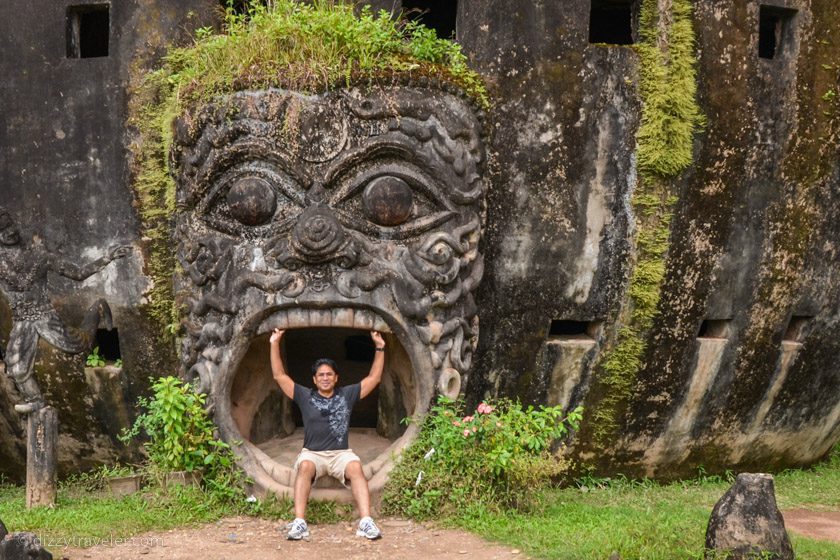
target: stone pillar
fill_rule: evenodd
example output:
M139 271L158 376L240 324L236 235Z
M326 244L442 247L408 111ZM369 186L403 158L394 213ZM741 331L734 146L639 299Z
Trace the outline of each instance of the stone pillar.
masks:
M56 453L58 434L58 423L56 410L49 405L29 413L27 417L27 461L26 484L26 503L27 509L42 506L54 506L56 497Z

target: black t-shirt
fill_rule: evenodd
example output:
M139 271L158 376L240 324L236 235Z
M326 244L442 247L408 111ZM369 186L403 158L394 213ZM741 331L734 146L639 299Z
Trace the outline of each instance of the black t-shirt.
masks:
M294 389L294 400L301 410L305 430L304 443L304 448L313 451L341 450L349 448L348 439L350 416L352 410L359 398L361 388L360 383L347 386L337 387L331 399L322 396L314 389L295 384Z

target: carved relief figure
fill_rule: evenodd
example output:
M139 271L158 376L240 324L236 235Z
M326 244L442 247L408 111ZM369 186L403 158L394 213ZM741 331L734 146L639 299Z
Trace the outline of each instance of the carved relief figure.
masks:
M14 381L25 402L15 408L22 413L32 412L44 406L43 395L32 372L39 338L68 353L82 353L91 349L96 331L101 322L107 329L112 329L110 308L104 300L96 301L87 312L78 332L71 332L58 315L49 298L47 291L48 275L50 271L70 279L81 281L100 271L113 260L127 255L132 248L125 246L114 246L102 257L83 266L65 260L49 252L37 243L24 243L19 230L8 211L0 206L0 285L10 304L13 323L5 355L6 372Z
M225 440L244 443L238 448L244 468L261 486L290 494L291 471L266 459L248 440L248 425L260 402L243 412L231 394L238 367L254 338L280 328L338 327L380 331L396 339L407 357L405 367L386 365L386 373L398 379L407 413L422 417L437 391L455 397L469 371L478 333L478 319L473 294L484 270L479 248L484 212L484 151L480 124L469 104L456 95L433 87L394 86L382 89L346 89L315 96L277 89L234 93L183 115L176 123L171 160L177 186L178 213L176 219L178 254L184 272L176 282L188 312L183 352L184 368L210 396L216 421ZM414 424L392 447L396 452L417 432ZM373 490L378 485L376 460L368 473Z

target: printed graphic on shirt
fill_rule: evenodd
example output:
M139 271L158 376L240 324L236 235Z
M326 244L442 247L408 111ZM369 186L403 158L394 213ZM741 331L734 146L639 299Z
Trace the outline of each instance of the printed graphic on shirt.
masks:
M313 391L310 397L310 404L319 411L324 416L329 418L330 431L337 442L342 442L347 434L349 425L350 409L344 395L339 393L335 394L333 398L327 399L320 397L317 393Z

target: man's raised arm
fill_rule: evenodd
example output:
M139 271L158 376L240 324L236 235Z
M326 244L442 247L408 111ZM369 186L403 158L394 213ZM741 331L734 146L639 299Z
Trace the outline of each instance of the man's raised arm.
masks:
M371 337L376 348L374 359L368 376L363 379L360 384L361 385L360 398L364 398L372 392L377 387L381 380L384 367L384 355L385 343L380 333L376 331L371 331Z
M280 353L280 341L285 331L278 329L274 329L269 339L270 347L270 358L272 373L275 380L285 395L291 399L294 399L294 381L285 371Z

